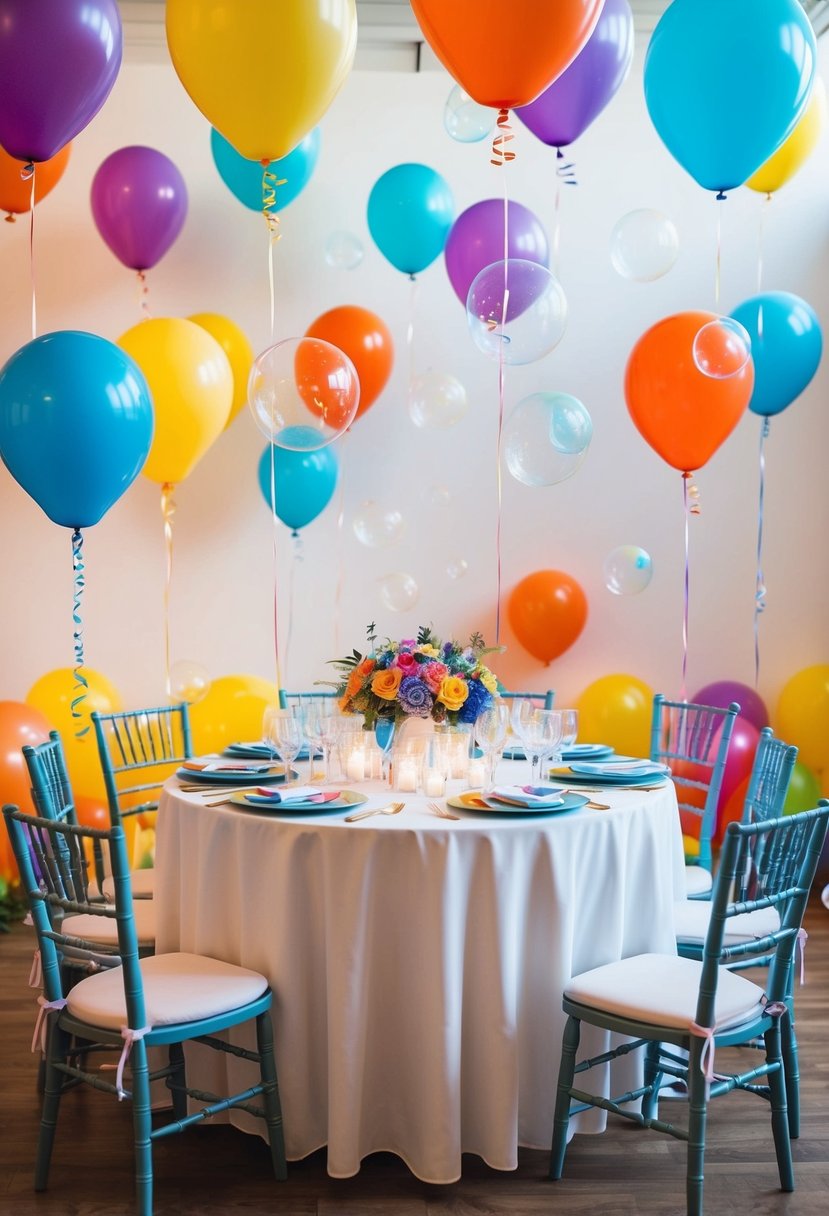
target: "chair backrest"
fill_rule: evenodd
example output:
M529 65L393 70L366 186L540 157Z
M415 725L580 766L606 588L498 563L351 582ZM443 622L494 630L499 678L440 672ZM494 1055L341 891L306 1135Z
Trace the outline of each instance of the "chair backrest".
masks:
M337 695L335 691L315 689L303 691L298 691L290 692L280 688L278 696L280 709L286 709L293 705L300 704L306 701L311 701L322 698L333 700Z
M696 1020L699 1026L712 1027L717 984L722 964L771 957L766 989L769 1003L785 1002L788 992L795 946L829 825L829 800L821 799L816 809L750 824L728 824L713 889L711 916L705 942ZM745 939L745 935L729 947L723 945L729 919L742 914L767 908L777 909L780 928L761 937Z
M764 727L761 733L753 764L743 808L742 823L754 823L781 817L798 749L774 737L771 727Z
M507 691L499 688L499 694L502 699L512 700L517 699L527 699L539 702L539 707L548 710L552 709L554 705L555 690L551 689L544 691L525 692L517 691Z
M709 871L712 867L711 838L716 820L716 810L735 719L740 707L733 701L727 709L683 701L669 701L661 694L656 694L653 703L650 755L652 761L668 765L677 793L677 798L684 833L690 816L696 829L694 833L699 842L698 863Z
M187 703L177 705L106 714L91 713L94 726L110 811L112 819L157 809L160 788L174 768L193 756L192 741Z
M117 822L108 829L96 829L58 819L29 815L8 804L2 810L38 939L46 1001L53 1002L64 999L70 982L62 964L92 972L122 964L130 1027L143 1026L143 992L138 964L138 946L132 910L132 898L123 827ZM114 904L90 898L87 880L86 852L97 848L110 856L115 892ZM68 917L76 914L117 920L118 945L110 946L62 931ZM77 920L69 924L77 933Z

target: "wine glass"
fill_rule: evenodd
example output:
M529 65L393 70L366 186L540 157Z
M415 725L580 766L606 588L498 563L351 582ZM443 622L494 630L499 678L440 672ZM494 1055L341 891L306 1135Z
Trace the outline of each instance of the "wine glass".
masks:
M543 783L549 776L550 761L561 754L561 744L565 711L555 709L537 711L544 716L544 724L539 749L539 781Z
M382 754L381 761L381 778L384 782L387 778L388 756L393 742L395 731L395 721L393 717L379 716L375 719L374 732L376 743Z
M531 706L530 711L519 715L517 723L518 733L531 760L531 783L536 784L536 773L540 768L543 757L551 755L561 738L561 711L541 709Z
M266 709L265 720L268 740L285 767L285 785L290 784L293 778L292 765L299 753L304 741L304 731L302 719L290 709L279 709L269 713Z
M560 744L553 758L557 762L562 762L564 752L575 744L578 733L578 709L563 709L559 711L562 716L562 730Z
M490 792L494 784L494 775L497 759L506 740L510 719L509 710L505 704L498 702L481 712L475 719L473 730L475 741L484 753L486 760L486 780L484 786L484 793Z
M314 772L314 765L317 749L323 749L323 737L324 733L322 724L327 712L327 708L323 698L311 698L305 700L303 704L303 719L305 736L308 743L309 779L311 783L324 778Z
M263 714L262 737L262 742L267 745L270 751L270 758L272 762L277 758L275 748L272 739L274 718L280 713L284 712L279 705L267 705Z

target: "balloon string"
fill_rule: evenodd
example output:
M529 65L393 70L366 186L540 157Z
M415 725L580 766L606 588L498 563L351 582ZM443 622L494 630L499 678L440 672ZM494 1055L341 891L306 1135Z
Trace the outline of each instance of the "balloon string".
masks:
M278 580L278 519L276 511L275 445L271 442L270 449L270 499L272 515L272 561L273 583L273 614L274 648L276 683L277 691L282 687L279 643ZM271 423L271 435L274 429L274 419L272 414Z
M140 270L136 272L137 276L137 288L139 308L142 314L142 319L150 319L149 304L148 300L149 290L145 271Z
M344 534L345 512L345 474L346 462L345 457L346 443L350 434L349 428L342 439L340 449L339 488L336 527L336 540L338 556L338 574L335 592L334 615L334 654L341 654L340 645L341 608L345 581L345 555Z
M30 229L29 234L30 256L31 294L32 299L31 312L32 340L37 337L36 279L35 270L35 245L34 241L35 221L35 186L36 178L34 162L28 162L21 170L21 177L24 181L31 179L30 206Z
M82 706L86 698L88 687L88 681L83 672L84 660L83 625L81 610L82 597L85 585L85 566L83 558L83 537L79 528L75 528L72 533L73 595L72 617L73 625L74 664L73 669L74 684L71 702L71 716L75 719L83 719ZM89 723L75 732L75 737L79 739L84 737L90 729Z
M561 214L561 182L557 179L554 206L553 241L553 270L556 278L559 278L560 256Z
M759 687L760 659L760 617L765 610L767 590L765 585L762 559L763 545L765 483L765 442L770 430L770 419L766 417L762 421L759 450L759 488L756 583L755 590L754 615L755 682L755 688Z
M509 260L508 256L509 222L507 177L504 173L503 180L504 227L504 286L501 322L501 341L499 345L498 376L499 406L496 451L496 495L497 507L495 544L496 552L496 607L495 644L500 645L502 585L502 515L503 493L502 464L503 431L505 400L505 364L506 324L509 297L508 274Z
M174 495L175 487L173 483L165 482L161 490L161 507L163 522L165 553L165 577L163 599L164 623L164 642L165 688L167 699L171 696L172 683L171 678L171 650L170 603L173 563L173 519L176 509Z
M263 213L268 231L269 312L270 320L270 340L272 345L275 339L275 296L274 273L274 247L281 235L279 228L279 217L275 209L277 187L287 184L285 179L278 179L269 167L270 162L265 161L263 165L262 191L263 199Z
M722 208L718 205L717 210L716 260L714 301L716 310L719 311L720 296L721 288L721 256L722 234ZM716 195L719 203L725 201L725 195L721 194Z
M758 235L757 294L762 293L762 287L764 264L764 256L765 224L769 206L772 200L772 194L768 193L762 204L760 216L760 221Z
M415 323L415 315L418 292L418 282L414 274L410 274L409 318L406 337L408 361L408 383L409 401L413 398L415 375L414 345Z
M680 700L687 701L687 671L689 628L690 574L689 520L690 516L688 486L690 473L683 473L684 538L684 579L682 641L683 645L681 686Z
M292 649L293 626L294 621L295 587L295 579L297 567L304 559L304 542L299 532L295 529L291 533L293 548L292 559L289 577L288 615L286 637L284 669L287 677Z
M514 139L509 119L509 109L504 107L499 110L497 121L498 134L493 137L491 155L491 164L500 167L516 158L516 151L507 149L506 145Z

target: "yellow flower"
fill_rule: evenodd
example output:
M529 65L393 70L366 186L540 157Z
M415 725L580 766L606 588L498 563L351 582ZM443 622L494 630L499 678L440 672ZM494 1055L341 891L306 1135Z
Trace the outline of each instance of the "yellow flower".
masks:
M428 644L426 645L422 645L417 648L418 652L429 657L437 657L440 652L438 648L433 645Z
M488 668L481 666L479 673L479 677L480 681L490 694L497 695L498 690L497 679L493 673Z
M372 692L382 699L392 701L396 699L397 693L403 674L399 668L388 668L377 672L372 679L371 686Z
M457 677L447 676L442 680L436 699L451 711L458 711L467 698L469 690L465 681Z

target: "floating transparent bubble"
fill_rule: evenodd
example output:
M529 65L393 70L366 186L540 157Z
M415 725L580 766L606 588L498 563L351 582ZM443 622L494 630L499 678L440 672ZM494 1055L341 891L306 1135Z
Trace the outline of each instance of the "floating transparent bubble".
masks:
M403 612L413 607L419 599L419 588L417 582L410 574L403 572L392 572L382 577L379 581L381 598L385 607L392 611Z
M583 462L592 437L592 423L589 413L580 401L568 394L539 392L524 398L516 407L504 426L503 445L504 458L510 474L524 484L532 486L549 486L562 482L574 474Z
M352 526L356 537L364 546L372 548L388 547L400 539L404 530L404 518L398 509L385 507L373 501L362 503L353 520Z
M613 228L610 240L610 255L613 268L625 279L642 282L653 281L665 275L675 264L679 250L679 238L676 228L671 220L658 211L649 209L637 209L622 217Z
M624 545L616 548L606 558L603 565L604 582L608 590L618 596L638 594L648 586L652 578L653 568L651 557L644 549L633 545Z
M456 581L466 575L469 569L469 565L465 558L461 557L456 557L449 560L446 567L446 573L451 580Z
M325 260L328 265L335 268L354 269L362 262L364 255L364 247L362 241L355 235L346 231L334 231L328 237L325 244Z
M488 137L494 129L496 118L495 111L474 101L459 85L455 85L450 92L444 108L444 126L449 135L458 142L465 143L478 142Z
M192 660L179 660L170 667L170 700L174 705L183 702L189 704L195 704L206 696L210 688L212 681L206 667Z
M248 403L257 427L270 442L288 450L312 451L324 447L344 432L355 418L359 401L359 380L353 363L339 348L318 338L301 337L285 339L262 352L255 360L248 380Z
M511 258L493 263L483 269L472 282L467 299L467 319L470 332L477 347L494 359L513 365L521 365L536 361L554 349L562 339L566 329L568 311L566 297L560 283L545 266L528 260Z
M446 486L435 483L426 485L422 493L423 500L426 505L442 509L448 506L451 501L451 495L450 490Z
M703 325L695 336L693 346L693 361L702 374L715 379L727 379L740 373L746 366L751 356L751 338L745 327L731 317L722 316Z
M466 391L462 383L449 373L429 372L415 378L412 382L409 399L409 411L411 419L419 428L448 429L462 419L468 408L468 400Z

